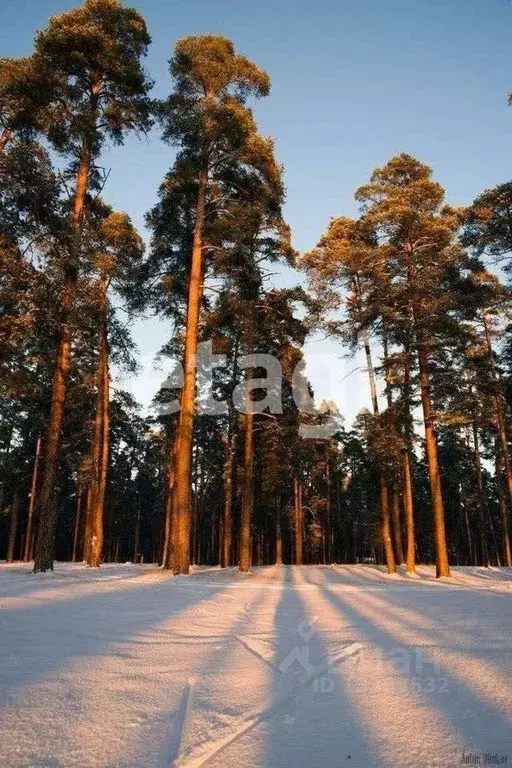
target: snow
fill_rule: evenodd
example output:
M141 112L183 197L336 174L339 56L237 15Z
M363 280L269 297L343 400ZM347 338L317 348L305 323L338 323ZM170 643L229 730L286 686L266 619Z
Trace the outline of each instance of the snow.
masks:
M419 578L390 577L377 566L289 566L255 569L251 574L239 574L236 569L196 568L189 577L173 577L153 566L107 565L95 571L81 565L57 564L54 573L32 575L29 565L0 566L0 649L0 764L9 768L200 768L287 768L347 766L354 768L433 768L467 764L512 764L512 709L510 679L512 664L512 569L454 568L452 580L435 580L432 567L419 567Z

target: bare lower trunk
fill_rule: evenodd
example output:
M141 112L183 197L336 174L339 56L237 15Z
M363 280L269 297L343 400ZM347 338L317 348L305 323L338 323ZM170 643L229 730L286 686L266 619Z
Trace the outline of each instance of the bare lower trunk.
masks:
M164 542L162 556L162 567L165 569L173 569L174 535L175 489L176 470L176 460L178 449L178 429L173 438L169 457L166 507L165 512L165 527Z
M59 461L65 400L70 364L71 342L70 314L75 286L73 280L67 280L62 299L63 319L60 326L60 337L56 368L52 388L52 398L46 444L43 479L39 498L38 509L39 526L35 553L34 572L53 570L53 562L57 520L57 511L55 495L55 483Z
M380 467L377 466L379 493L379 501L381 516L381 522L380 529L387 567L389 573L396 573L396 566L391 534L391 521L388 490L385 478ZM370 342L366 331L363 333L364 345L373 411L375 417L379 416L379 408L375 376L371 353Z
M282 565L283 563L282 538L281 519L280 509L278 506L277 510L276 521L276 565Z
M424 420L427 460L433 512L436 554L436 577L446 577L450 575L446 537L445 520L439 464L437 436L435 426L435 420L430 391L430 377L428 367L428 354L425 339L418 331L417 336L421 396Z
M415 532L414 511L413 492L412 481L411 460L409 452L407 450L404 454L403 464L404 476L404 500L406 533L406 573L415 573Z
M33 471L29 504L27 523L27 528L25 541L24 556L23 558L25 562L29 561L31 556L33 540L34 518L34 514L36 506L38 474L41 454L41 436L38 436L36 446L36 451Z
M75 520L74 529L73 541L72 558L72 562L77 562L77 557L78 537L80 525L83 490L79 482L77 492L77 504Z
M489 552L486 527L486 519L488 516L487 502L483 482L479 445L478 429L474 421L472 425L473 435L473 445L474 449L473 453L474 457L477 480L478 498L478 511L480 526L481 543L483 564L486 568L490 565L489 558Z
M302 485L299 479L295 477L294 482L294 503L295 519L294 523L295 531L295 564L299 565L303 565L303 517L302 494Z
M134 543L133 560L134 564L138 562L139 551L140 541L140 519L141 515L140 502L137 511L136 521L135 528Z
M512 464L509 451L507 429L505 418L502 392L500 379L495 365L492 344L491 330L485 311L482 316L483 321L494 392L494 396L498 434L498 443L501 456L501 465L504 473L505 485L507 490L508 504L500 505L501 509L503 544L505 566L512 566L509 527L508 507L512 509Z
M94 500L93 513L93 533L91 541L90 566L99 567L102 559L104 538L104 513L108 474L110 438L110 419L109 402L110 384L109 373L107 328L105 319L100 342L100 357L101 397L99 403L101 418L101 442L99 456L97 493Z
M391 493L391 503L393 526L393 541L396 564L401 565L404 561L401 526L400 503L400 496L395 482L393 483Z
M463 505L464 519L466 531L466 535L468 544L468 564L471 564L472 561L474 566L476 565L473 549L472 539L470 526L468 514L466 505Z
M254 501L254 445L253 422L253 414L249 412L245 416L244 474L243 481L240 532L239 559L239 567L241 572L246 572L250 570L251 564L252 545L251 540L251 530Z
M52 387L52 397L46 445L46 452L44 466L44 473L38 507L39 527L35 555L34 572L53 570L53 561L57 521L57 511L55 495L55 484L60 456L61 436L65 401L71 358L71 315L78 276L75 267L67 273L61 297L61 306L62 312L59 329L59 341L57 361ZM91 159L91 150L88 143L84 142L76 179L76 187L73 210L73 221L76 241L73 247L78 253L80 233L86 197Z
M406 540L406 572L411 574L415 572L416 548L415 532L414 509L413 476L411 452L412 448L412 427L410 409L411 411L410 355L409 343L405 342L404 349L405 360L404 367L404 380L405 420L404 431L406 446L403 457L404 508L405 512Z
M16 492L13 499L9 532L8 549L7 548L6 562L10 563L14 561L15 547L19 516L19 497L17 492Z
M230 567L233 563L233 480L235 465L236 439L236 425L233 424L228 437L227 453L226 458L224 476L224 497L222 552L221 565L224 567Z
M185 574L189 573L190 559L191 491L191 466L196 385L196 361L200 307L203 289L204 256L203 251L203 230L208 174L205 166L200 174L193 242L191 270L189 284L184 369L184 383L182 391L179 425L179 444L176 467L175 547L173 569L175 574Z
M504 564L508 567L512 566L512 560L509 530L509 516L505 493L503 488L502 477L501 454L497 446L496 451L496 470L495 477L497 488L501 523L502 535L503 557Z

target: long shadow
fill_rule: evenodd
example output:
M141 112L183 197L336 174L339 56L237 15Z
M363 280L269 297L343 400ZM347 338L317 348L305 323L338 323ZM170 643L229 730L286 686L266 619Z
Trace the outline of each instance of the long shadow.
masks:
M274 690L273 705L275 713L264 725L266 738L264 759L261 764L267 768L280 768L284 765L324 766L351 766L361 768L380 765L377 756L372 753L365 733L361 729L353 711L343 678L329 663L331 649L320 631L315 628L314 615L310 607L300 596L300 585L295 582L293 567L288 567L288 580L292 585L283 591L276 611L275 622L277 654L275 662L283 672ZM313 673L306 668L308 663L316 669Z
M499 709L483 699L458 677L442 666L441 674L443 683L430 694L425 686L421 694L432 708L441 710L453 727L463 738L466 751L478 754L498 752L511 755L512 750L512 725ZM403 648L408 647L400 642L399 638L370 621L359 611L351 605L337 593L325 589L324 595L338 611L351 620L357 620L359 632L374 646L378 646L384 653L389 653L399 646ZM416 647L408 646L414 657ZM441 657L440 664L444 665Z
M155 625L176 616L224 589L224 584L211 585L203 584L192 577L167 578L163 579L103 593L99 583L97 593L77 594L63 600L47 601L30 605L23 609L6 609L0 613L0 634L2 638L3 658L0 673L0 705L6 704L19 687L41 680L53 670L61 668L76 657L95 657L115 654L122 659L130 656L126 646L137 641L135 636L151 630Z

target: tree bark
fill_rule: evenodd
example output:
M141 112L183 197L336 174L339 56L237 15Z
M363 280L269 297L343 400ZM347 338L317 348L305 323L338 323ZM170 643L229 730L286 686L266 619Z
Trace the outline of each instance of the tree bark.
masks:
M182 392L179 425L179 445L176 466L176 500L175 521L176 525L175 548L173 569L175 574L188 574L190 563L191 486L191 466L196 387L197 349L200 308L203 290L204 257L203 250L203 229L208 179L208 171L205 165L200 173L193 241L191 270L189 284L184 366L184 383Z
M404 347L405 360L404 371L404 390L405 410L404 417L405 421L404 432L406 443L403 460L404 503L406 532L406 572L411 574L415 573L416 548L414 512L413 477L411 453L412 447L412 433L410 409L411 395L410 370L410 350L407 343Z
M41 437L39 434L36 444L36 451L32 477L28 514L27 523L27 529L25 541L24 556L24 562L29 562L31 556L33 540L34 512L36 506L38 473L41 454Z
M165 515L165 529L163 550L162 557L162 567L165 569L173 569L174 539L175 499L176 461L178 449L178 429L176 429L169 454L167 492Z
M388 573L396 573L396 564L391 535L391 523L388 488L381 468L377 466L380 510L381 514L381 524L380 528ZM367 332L364 329L363 336L364 348L365 352L372 404L374 416L378 418L379 412L379 408L375 376L371 353L370 342Z
M280 505L276 504L277 509L276 520L276 533L275 531L276 539L276 565L283 565L283 556L282 535L281 518L281 514Z
M481 465L478 431L477 425L474 421L472 424L473 436L473 452L475 463L477 481L478 499L478 511L480 526L481 542L483 565L488 568L490 564L489 557L489 551L485 519L488 515L487 502L484 489Z
M391 488L391 505L393 525L393 540L395 559L397 564L399 565L403 564L404 560L401 525L400 502L400 496L398 491L396 482L393 482Z
M8 546L6 558L6 563L12 563L14 560L15 549L19 515L19 499L18 492L16 492L13 499L10 524Z
M436 578L451 576L449 565L446 537L445 520L439 464L437 436L435 425L435 417L432 405L430 390L430 377L428 367L428 354L426 342L421 332L417 330L416 334L417 338L421 396L424 420L426 448L429 478L433 510L436 554Z
M235 466L236 444L237 435L236 432L236 424L232 423L228 439L225 468L224 473L224 498L223 521L223 530L222 567L230 567L233 563L233 512L234 486L233 482Z
M302 496L302 485L300 480L296 477L294 479L294 489L295 529L295 565L303 565L303 519Z
M100 304L101 320L99 346L98 373L98 387L97 392L95 425L91 455L92 461L92 470L91 491L89 499L90 531L90 538L87 555L87 562L92 567L99 567L102 559L104 536L104 508L108 475L109 447L110 438L109 399L110 382L109 381L107 311L106 295L107 291L107 278L103 277L100 284Z
M487 318L487 314L483 312L482 317L484 328L494 393L498 432L498 442L508 495L508 505L512 510L512 464L509 451L507 429L504 411L501 383L494 359L490 326ZM505 516L502 512L505 563L508 566L512 565L510 558L510 539L509 532L508 513L505 506Z
M140 501L137 510L136 522L135 529L134 541L133 562L136 564L138 561L139 550L140 540L140 518L141 516Z
M251 565L252 548L251 539L251 528L254 503L254 445L253 422L253 412L247 412L245 416L244 473L243 482L240 529L239 562L239 568L241 572L249 572Z
M502 534L503 558L505 566L512 567L512 560L509 529L509 514L502 481L502 456L497 444L496 449L496 454L495 477L497 488L501 522Z
M65 282L61 296L61 320L59 326L59 340L57 362L52 385L52 397L47 437L43 479L39 501L39 522L34 567L34 572L53 570L53 561L57 521L57 511L55 495L55 483L59 463L64 409L71 358L71 314L73 307L75 290L78 277L78 270L76 264L66 270ZM79 241L92 157L89 142L84 141L76 179L76 186L73 210L73 223L75 232L74 261L78 260Z
M80 523L82 502L83 490L80 482L79 481L77 491L77 506L75 518L73 541L72 558L72 563L77 561L78 538Z

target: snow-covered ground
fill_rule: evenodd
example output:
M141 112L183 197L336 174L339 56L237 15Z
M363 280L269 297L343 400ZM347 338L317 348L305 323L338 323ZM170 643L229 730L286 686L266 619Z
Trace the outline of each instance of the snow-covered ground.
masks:
M31 575L28 566L1 566L0 765L10 768L142 768L151 767L269 768L350 766L354 768L428 768L483 764L487 753L493 756L486 764L512 765L512 569L453 568L453 580L435 581L432 567L419 568L421 578L391 577L372 566L292 567L261 568L245 576L232 569L197 569L188 577L174 578L150 566L104 566L99 571L58 563L53 574Z

